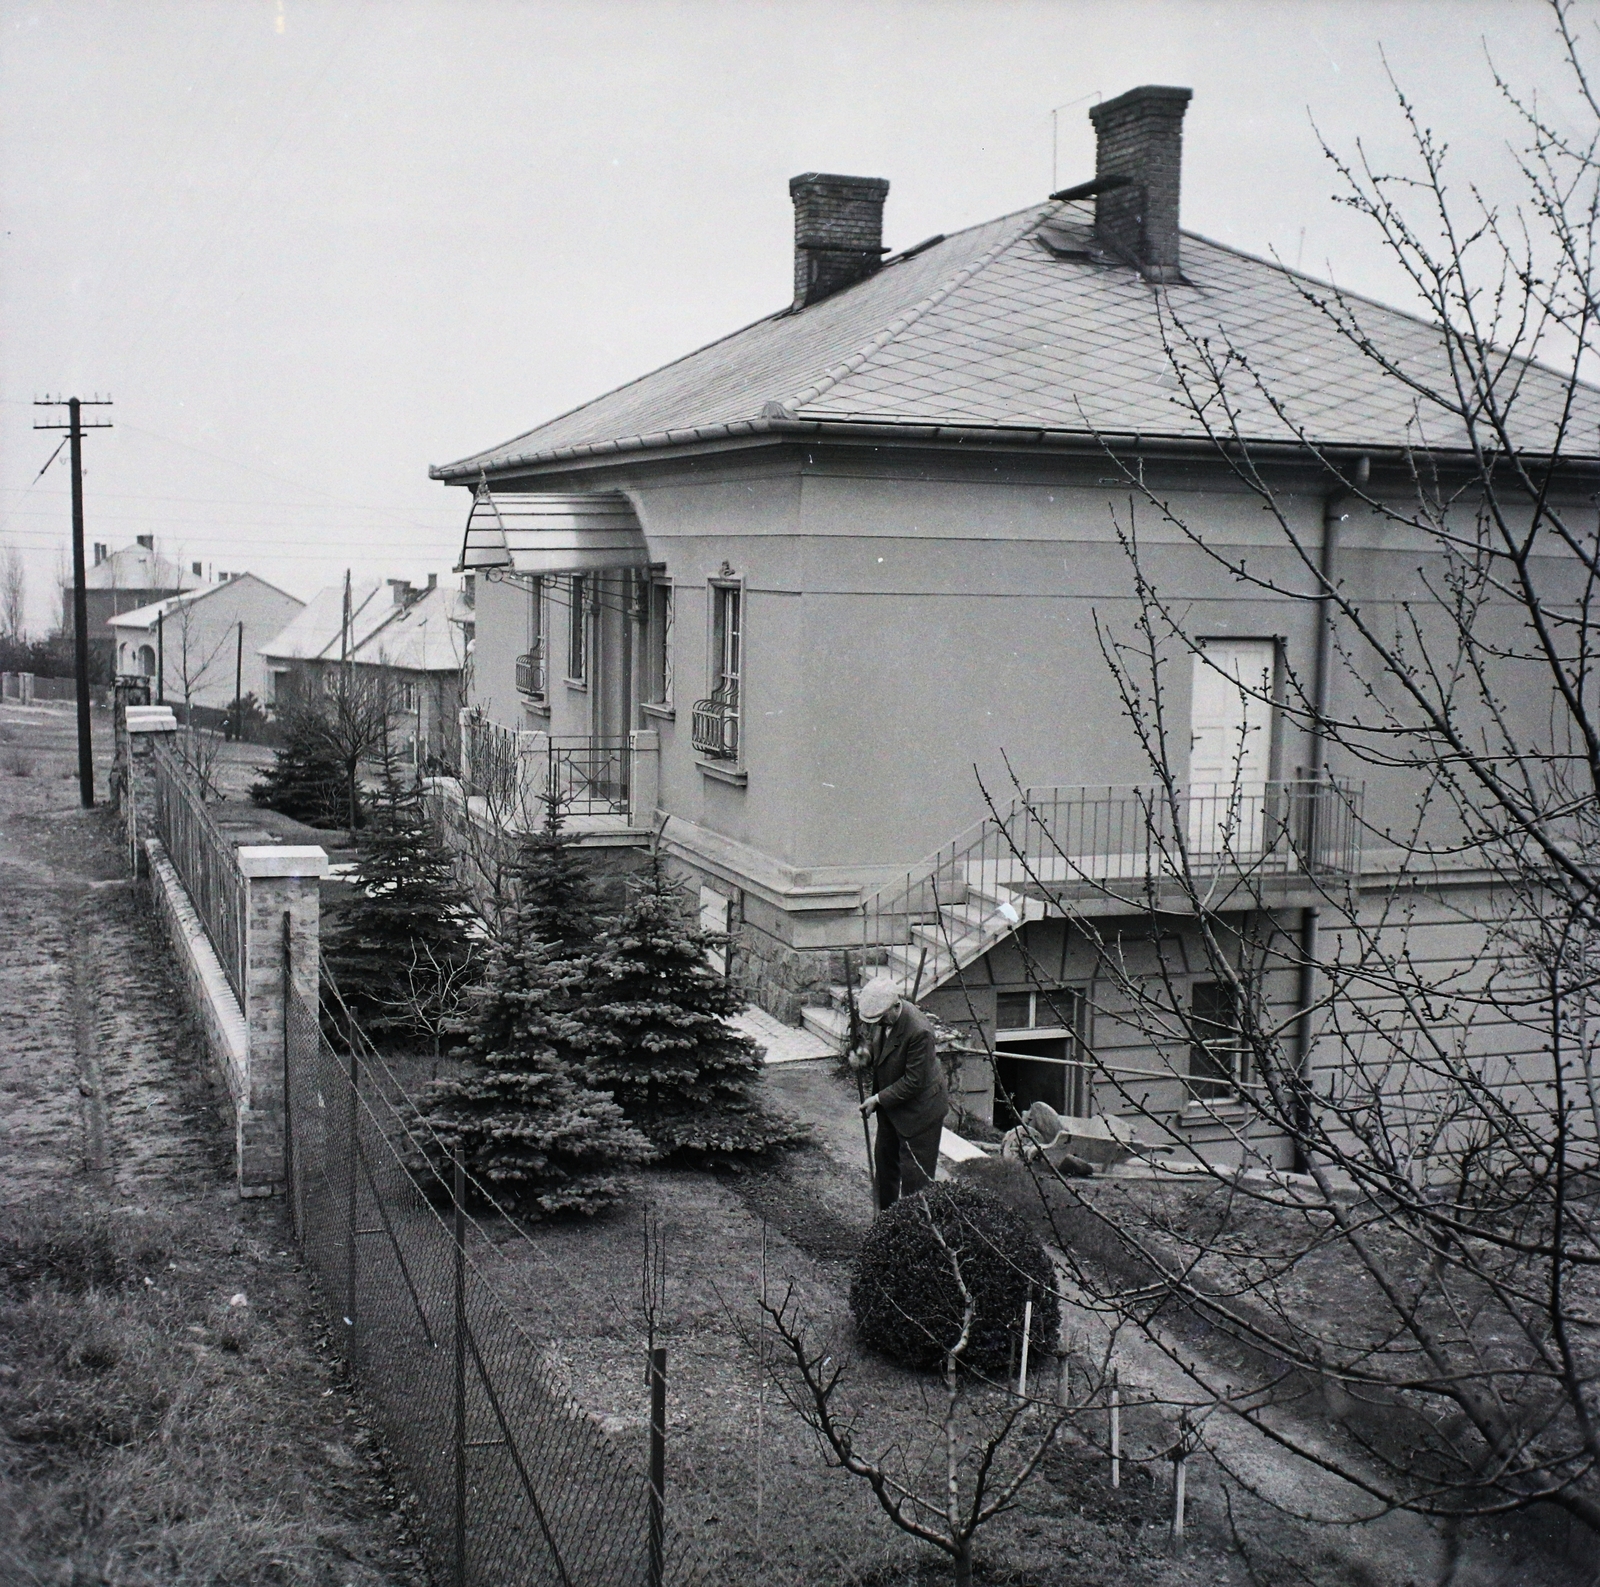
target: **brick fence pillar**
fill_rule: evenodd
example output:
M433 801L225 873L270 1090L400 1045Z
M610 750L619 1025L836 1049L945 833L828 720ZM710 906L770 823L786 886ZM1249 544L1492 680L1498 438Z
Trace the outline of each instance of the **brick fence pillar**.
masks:
M116 744L114 758L121 766L120 777L113 782L115 805L124 828L130 866L135 877L147 874L148 866L144 840L156 835L153 745L160 736L170 743L178 730L175 715L170 707L129 705L124 702L115 720Z
M288 981L315 1016L319 995L320 879L328 873L328 857L319 846L242 846L235 852L247 886L245 978L245 1020L248 1036L247 1080L236 1111L236 1156L241 1196L272 1195L283 1184L285 1007L285 914L289 916Z
M629 823L632 828L646 830L653 828L660 798L660 734L653 730L634 730L630 735Z

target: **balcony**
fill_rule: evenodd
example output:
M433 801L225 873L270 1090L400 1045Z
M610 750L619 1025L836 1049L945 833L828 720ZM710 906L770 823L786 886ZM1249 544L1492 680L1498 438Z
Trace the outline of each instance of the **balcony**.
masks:
M1000 814L985 819L863 902L862 946L886 951L886 969L905 984L930 988L989 950L1026 920L1082 914L1125 914L1145 909L1194 912L1291 906L1353 881L1359 872L1362 785L1331 779L1199 786L1172 792L1159 786L1028 789Z
M579 831L630 831L649 827L658 796L659 735L644 730L619 737L559 736L505 727L473 709L461 713L462 785L468 799L479 801L482 812L494 825L517 830L542 822L552 799L558 801L572 826Z
M694 749L708 759L733 763L738 761L740 750L740 721L737 685L724 685L715 690L710 698L697 701L693 707L692 738Z

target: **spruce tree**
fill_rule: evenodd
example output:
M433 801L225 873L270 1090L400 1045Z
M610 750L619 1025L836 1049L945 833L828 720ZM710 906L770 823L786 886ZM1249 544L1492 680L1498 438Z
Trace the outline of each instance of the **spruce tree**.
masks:
M518 867L519 893L502 926L486 984L468 1029L467 1062L459 1076L428 1087L419 1106L421 1121L436 1140L425 1148L441 1170L448 1156L459 1154L469 1174L525 1212L597 1212L615 1203L622 1195L621 1169L650 1160L654 1150L607 1093L584 1087L573 1066L570 1012L585 972L595 919L592 888L554 806L544 827L524 837Z
M284 716L285 743L275 751L274 762L249 792L254 804L272 809L317 828L337 828L344 824L347 812L344 770L327 736L325 725L315 710L302 706Z
M325 939L327 957L348 1009L370 1032L396 1035L412 1043L427 1041L434 1049L469 987L477 956L468 900L455 875L453 861L426 810L420 785L404 777L386 737L380 752L381 783L360 846L351 895L335 907Z
M759 1047L729 1024L742 1005L737 992L708 963L708 952L726 940L697 928L680 887L667 875L657 852L633 897L602 942L584 977L582 1001L571 1017L573 1040L584 1054L588 1083L608 1089L663 1156L711 1162L732 1160L802 1139L805 1131L764 1111L750 1093L761 1064Z

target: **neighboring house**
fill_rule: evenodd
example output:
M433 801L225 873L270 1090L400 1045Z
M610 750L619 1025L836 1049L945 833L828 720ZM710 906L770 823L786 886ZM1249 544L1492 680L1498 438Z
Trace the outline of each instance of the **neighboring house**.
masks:
M883 180L812 174L795 178L794 294L783 310L502 445L430 472L473 494L461 565L476 575L476 634L465 757L468 792L484 792L472 760L511 743L537 786L611 797L579 800L586 836L643 843L662 815L664 848L698 885L705 919L732 929L740 973L767 1008L791 1019L840 975L840 949L863 947L944 1018L998 1039L1013 1095L1084 1113L1095 1106L1095 1064L1151 1073L1150 1051L1087 996L1095 957L1083 932L1023 892L986 816L975 772L1009 804L1007 765L1045 797L1053 834L1098 876L1129 875L1125 928L1135 943L1151 940L1136 867L1143 809L1129 788L1152 778L1103 653L1096 623L1132 628L1139 606L1112 512L1126 523L1132 494L1110 452L1156 484L1206 539L1297 572L1281 538L1181 401L1162 331L1177 316L1223 326L1312 427L1309 439L1348 458L1371 453L1373 490L1408 488L1396 449L1412 440L1408 394L1338 336L1283 268L1178 230L1183 89L1142 88L1095 107L1099 179L1086 197L1055 200L882 257ZM1269 813L1322 802L1324 872L1357 881L1361 857L1342 804L1296 776L1313 759L1304 731L1226 681L1311 675L1318 617L1311 599L1247 594L1140 505L1163 591L1180 594L1215 666L1171 658L1164 709L1193 732L1189 784L1244 788L1247 842L1270 849ZM1193 1008L1223 1039L1163 1055L1148 1104L1179 1119L1197 1151L1230 1152L1228 1130L1194 1100L1227 1091L1226 985L1193 976ZM1328 478L1263 403L1245 413L1297 532L1316 545L1332 512ZM1365 516L1345 525L1337 577L1376 597L1414 577L1414 549ZM1420 320L1365 304L1366 328L1404 360L1438 364L1438 339ZM1408 787L1362 766L1334 765L1379 832L1409 809ZM1316 894L1287 866L1271 895L1289 933ZM1186 815L1192 849L1215 852L1219 816L1197 793ZM1287 970L1260 993L1287 1017L1298 994ZM1175 910L1171 942L1193 964L1196 922ZM1057 1019L1034 993L1040 965L1057 991ZM1116 934L1116 899L1084 903ZM609 790L570 765L612 765ZM1534 370L1523 404L1542 402Z
M91 667L94 675L109 681L115 663L116 641L105 626L115 617L202 585L200 565L187 569L156 552L154 535L140 535L135 544L112 553L104 543L92 544L92 563L86 570L86 596ZM62 584L62 631L69 636L74 632L72 583Z
M348 616L344 586L331 586L320 591L296 618L259 648L267 683L263 699L280 714L298 704L313 703L336 689L346 666L357 683L380 685L392 695L390 719L394 748L413 765L455 765L458 759L459 719L472 612L464 593L440 587L434 574L421 590L403 579L355 583L350 587Z
M263 638L278 632L304 608L303 602L252 573L228 573L220 582L165 598L110 619L117 674L150 679L155 700L227 710L238 697L254 695L259 703L270 678L257 649Z

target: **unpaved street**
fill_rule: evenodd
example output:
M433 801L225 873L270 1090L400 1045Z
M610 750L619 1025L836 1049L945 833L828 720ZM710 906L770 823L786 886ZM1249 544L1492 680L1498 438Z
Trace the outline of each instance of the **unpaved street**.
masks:
M278 1204L240 1202L232 1185L226 1128L185 1021L152 916L128 877L108 813L79 808L69 710L0 706L0 1212L13 1272L30 1273L29 1228L42 1227L38 1248L61 1246L60 1217L107 1230L112 1244L136 1252L143 1272L101 1292L71 1273L0 1291L11 1310L0 1339L0 1512L0 1580L9 1582L244 1582L374 1584L422 1579L370 1432L321 1341L308 1282L287 1242ZM74 1423L74 1406L109 1399L122 1372L130 1412L120 1431ZM96 712L98 794L105 796L110 713ZM73 1343L78 1326L94 1330L89 1349Z

